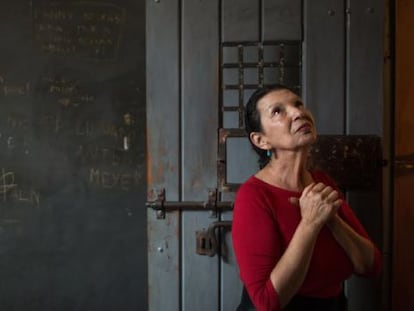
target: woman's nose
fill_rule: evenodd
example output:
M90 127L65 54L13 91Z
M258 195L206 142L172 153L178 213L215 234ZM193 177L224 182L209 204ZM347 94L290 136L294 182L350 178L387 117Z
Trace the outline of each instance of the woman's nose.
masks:
M298 106L292 106L291 109L291 113L294 120L299 119L301 119L305 114L305 112L302 106L296 107Z

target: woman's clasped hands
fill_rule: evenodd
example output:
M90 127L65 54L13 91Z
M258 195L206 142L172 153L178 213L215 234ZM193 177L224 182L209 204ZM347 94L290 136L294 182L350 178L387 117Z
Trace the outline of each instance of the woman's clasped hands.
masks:
M308 224L312 224L321 227L331 219L336 214L338 209L341 205L342 201L339 197L339 193L331 187L326 185L322 183L312 183L305 188L299 200L299 204L301 212L302 220L307 222Z
M304 189L299 199L295 198L290 198L291 204L299 205L302 219L304 221L308 224L320 228L334 217L342 203L342 199L340 199L338 191L335 190L331 187L320 182L318 183L312 183Z

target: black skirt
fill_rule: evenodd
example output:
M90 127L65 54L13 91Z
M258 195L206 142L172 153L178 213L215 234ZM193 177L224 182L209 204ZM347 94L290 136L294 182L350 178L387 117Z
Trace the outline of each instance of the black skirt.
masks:
M302 311L307 310L330 311L346 311L347 309L346 297L343 294L338 297L330 298L320 298L300 296L298 295L293 297L289 303L282 309L285 311ZM236 311L254 311L255 309L253 304L244 286L243 289L241 302Z

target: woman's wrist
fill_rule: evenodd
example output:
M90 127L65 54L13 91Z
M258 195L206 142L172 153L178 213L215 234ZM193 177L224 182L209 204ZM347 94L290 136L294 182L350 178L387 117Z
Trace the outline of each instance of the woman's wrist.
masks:
M341 220L339 216L336 214L334 215L328 220L327 225L330 230L334 230L337 225L338 225Z
M299 227L301 227L303 231L307 231L309 235L309 233L312 233L319 234L319 233L322 228L324 224L322 223L312 221L308 221L307 219L302 218L300 224L299 222Z

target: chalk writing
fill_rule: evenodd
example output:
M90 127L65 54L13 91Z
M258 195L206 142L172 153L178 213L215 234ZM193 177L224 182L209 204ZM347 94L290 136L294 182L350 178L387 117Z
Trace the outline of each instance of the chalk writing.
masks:
M85 136L87 137L99 135L103 135L111 137L116 137L116 126L112 124L97 124L88 120L75 124L75 135L80 136Z
M60 133L64 130L73 133L73 135L81 137L104 137L119 140L120 144L119 147L122 148L122 141L126 135L131 140L137 139L138 135L136 128L131 125L120 125L110 122L85 120L77 122L66 122L63 120L61 115L49 114L41 115L37 121L20 115L11 115L5 116L5 121L0 120L0 125L2 122L6 129L7 128L13 130L21 130L26 131L31 130L32 127L37 125L41 126L43 130L56 134Z
M4 77L0 76L0 94L4 95L5 96L21 96L26 95L31 92L31 84L28 82L19 83L15 83L7 81Z
M121 149L123 146L120 145L118 149L115 149L112 145L111 147L97 146L89 144L87 145L79 145L76 150L75 155L78 160L83 164L92 163L104 163L109 164L113 166L128 165L134 165L137 161L137 155L134 153L125 152L127 151Z
M55 134L59 133L64 127L63 122L60 116L55 115L51 114L46 114L48 115L43 115L40 119L39 123L43 126L45 130L49 131Z
M7 154L9 156L13 156L19 153L26 155L29 155L31 151L31 141L23 136L17 136L19 137L4 135L4 134L0 132L0 142L2 146L6 147L6 153L3 153L3 155Z
M9 151L13 151L16 147L17 143L16 145L16 139L14 137L10 136L7 139L7 148Z
M125 173L111 172L94 168L91 168L89 172L89 183L96 186L100 187L104 189L118 188L125 191L131 191L134 187L138 187L142 182L143 173L142 170L136 170L132 173Z
M15 173L11 171L7 171L3 168L0 174L0 194L2 197L2 202L16 202L28 204L34 207L40 207L40 195L39 191L37 191L29 187L27 188L22 187L17 184L16 179Z
M68 3L56 5L50 4L43 4L33 8L33 30L34 40L42 51L53 54L62 55L73 55L100 60L114 59L117 55L123 25L125 24L126 14L124 9L119 7L114 4L105 4L94 2L78 2L73 4Z
M5 172L4 168L3 170L2 168L0 179L1 184L0 185L0 194L4 195L3 196L3 199L5 199L6 194L12 189L18 186L17 185L15 182L15 174L12 172Z
M56 98L56 102L62 106L67 107L78 107L82 105L91 103L95 101L95 96L86 90L81 86L79 81L77 80L68 79L64 77L44 77L43 80L45 84L45 88L51 96Z
M46 114L41 116L38 120L34 120L23 116L13 115L8 115L4 123L0 121L2 123L5 125L5 129L18 130L24 130L22 131L32 130L32 127L36 125L40 125L45 131L57 134L64 128L63 123L61 117L56 115L50 114Z
M30 123L29 119L24 117L20 118L18 118L14 116L8 116L6 122L7 126L12 129L18 129L27 130L29 127Z

